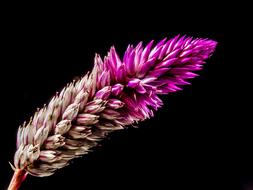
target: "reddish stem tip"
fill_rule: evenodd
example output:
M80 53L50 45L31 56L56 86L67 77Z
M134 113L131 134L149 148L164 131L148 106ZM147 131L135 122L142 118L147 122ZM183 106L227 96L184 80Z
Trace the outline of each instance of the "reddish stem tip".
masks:
M28 173L24 170L20 169L15 169L15 171L11 180L10 184L8 188L8 190L18 190L18 189L21 185L21 184L25 179Z

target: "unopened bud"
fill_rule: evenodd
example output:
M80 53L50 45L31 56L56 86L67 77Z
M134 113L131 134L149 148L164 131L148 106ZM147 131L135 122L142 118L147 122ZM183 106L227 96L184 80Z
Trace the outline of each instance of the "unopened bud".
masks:
M64 140L65 138L59 134L58 134L51 136L46 139L45 144L45 148L48 149L56 149L64 145L65 144Z
M62 134L60 135L64 134L69 131L69 130L71 126L71 121L69 120L63 120L61 121L56 125L55 130L55 134Z
M46 150L44 150L40 152L39 160L40 159L42 161L50 163L54 162L60 159L60 157L57 153L56 151Z
M120 116L120 113L114 110L110 109L106 109L101 113L101 117L106 119L111 120L118 119L116 118Z
M107 86L98 91L95 95L95 99L100 99L104 100L108 99L109 95L110 96L112 88L111 90L111 86Z
M84 125L89 125L96 124L98 121L99 116L92 114L79 114L77 120L76 119L77 123L77 124Z
M91 114L97 113L103 111L105 107L102 106L102 105L104 101L101 99L98 99L94 100L86 104L84 111L86 113L93 113Z
M40 154L40 148L38 144L34 146L31 144L30 144L27 150L27 159L31 162L29 163L33 163L36 159L37 160Z
M62 118L65 119L71 120L72 121L77 116L79 109L79 104L74 103L70 105L69 105L63 114Z
M117 96L123 91L124 87L122 84L115 84L112 88L112 94L115 96Z
M113 109L118 109L124 106L125 103L117 99L109 99L107 105L105 105Z

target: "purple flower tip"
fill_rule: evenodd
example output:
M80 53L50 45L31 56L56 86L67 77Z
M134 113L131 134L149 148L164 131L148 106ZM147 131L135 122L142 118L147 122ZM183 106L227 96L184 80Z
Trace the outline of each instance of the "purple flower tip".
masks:
M185 80L198 76L195 71L201 70L205 60L211 56L215 49L217 42L213 40L198 38L194 39L191 37L181 36L179 35L169 40L163 39L155 45L153 40L144 47L141 41L135 48L133 45L129 45L122 60L119 57L114 47L111 48L108 54L101 63L100 68L104 69L98 72L99 77L97 86L103 87L105 83L104 81L110 81L106 84L112 86L112 94L124 102L125 106L123 107L124 117L127 117L129 121L135 121L142 120L152 115L154 110L160 107L162 103L158 96L160 94L166 94L180 90L182 85L191 84Z

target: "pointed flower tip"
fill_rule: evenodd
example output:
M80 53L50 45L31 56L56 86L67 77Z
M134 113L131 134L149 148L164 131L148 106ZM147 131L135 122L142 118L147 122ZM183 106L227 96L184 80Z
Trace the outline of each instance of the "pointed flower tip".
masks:
M209 47L210 51L210 55L213 53L216 48L218 44L218 42L214 40L208 39L207 42L208 42L207 46Z
M115 45L112 45L110 49L110 51L114 52L115 50Z
M95 54L95 58L97 59L101 59L101 58L100 54L96 53Z
M212 45L213 45L214 48L216 48L218 44L218 42L214 40L210 40Z
M216 40L212 39L210 39L207 38L203 40L205 41L206 45L213 46L213 47L217 46L218 42Z
M178 34L173 38L177 39L181 36L183 35L179 34Z
M207 39L209 38L205 39L208 43L208 44L213 45L217 45L218 42L217 41L213 39Z

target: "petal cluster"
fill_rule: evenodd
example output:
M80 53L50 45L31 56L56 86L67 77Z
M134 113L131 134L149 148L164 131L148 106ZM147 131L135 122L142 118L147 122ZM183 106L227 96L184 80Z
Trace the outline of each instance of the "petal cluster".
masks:
M159 95L172 93L182 89L182 85L189 84L188 80L197 76L194 72L201 69L206 59L211 56L217 44L214 40L177 36L169 40L164 39L154 45L154 40L144 46L140 43L136 46L129 45L122 59L121 60L114 47L111 48L107 56L103 59L98 55L95 56L93 70L80 79L69 84L59 93L52 98L48 105L37 111L34 116L27 124L25 123L19 128L17 136L17 150L14 157L14 164L16 168L23 169L32 175L41 177L51 175L58 169L68 165L70 160L85 154L109 133L116 130L120 130L138 122L144 120L153 116L155 111L163 105Z

